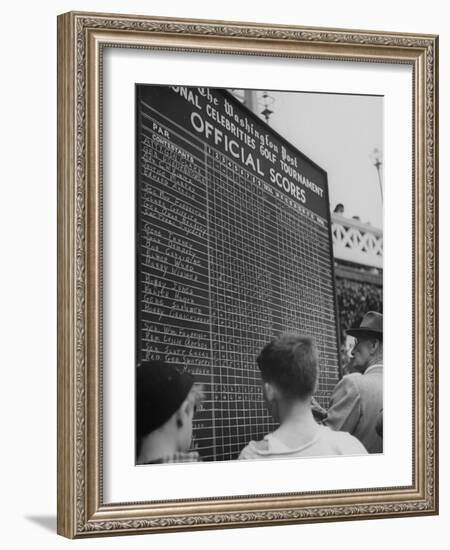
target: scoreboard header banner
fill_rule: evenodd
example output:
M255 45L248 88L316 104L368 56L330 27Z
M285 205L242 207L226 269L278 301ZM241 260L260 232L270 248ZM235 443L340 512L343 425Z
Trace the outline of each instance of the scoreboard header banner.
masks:
M170 119L172 123L190 131L201 140L238 163L250 173L266 181L271 186L273 194L278 191L323 218L327 219L328 200L325 171L309 159L242 105L230 94L223 90L207 88L193 88L180 86L152 87L151 99L153 109L163 112L166 105L170 104ZM164 132L161 128L158 133L164 138Z

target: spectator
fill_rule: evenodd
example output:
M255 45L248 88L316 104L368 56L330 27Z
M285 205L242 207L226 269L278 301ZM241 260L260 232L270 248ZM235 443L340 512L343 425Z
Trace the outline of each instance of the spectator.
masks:
M358 438L370 453L379 453L383 451L382 437L377 433L376 426L379 412L383 406L383 318L381 313L370 311L364 317L359 327L346 330L348 334L357 338L353 351L352 368L357 371L343 377L334 390L330 400L330 405L325 423L333 429L346 431Z
M143 464L173 462L191 462L200 460L197 452L188 452L192 439L192 421L196 405L200 402L202 395L201 388L195 384L192 376L185 372L178 371L174 366L158 361L145 362L137 368L136 377L136 422L137 464Z
M318 356L314 340L310 337L291 334L284 334L268 343L263 349L257 359L262 378L264 399L273 419L281 425L272 433L267 434L261 441L251 441L241 452L239 459L337 455L355 455L366 454L364 447L356 438L345 432L335 432L326 426L320 425L315 421L311 405L311 400L316 386L318 371Z

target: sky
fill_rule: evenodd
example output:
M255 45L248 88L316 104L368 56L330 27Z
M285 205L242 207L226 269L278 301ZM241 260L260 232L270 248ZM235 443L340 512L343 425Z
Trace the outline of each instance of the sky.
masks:
M317 164L327 171L330 197L330 206L332 211L337 203L343 203L346 217L359 216L362 222L370 222L374 227L382 228L382 205L378 175L370 156L375 148L383 152L383 98L378 96L285 92L268 92L274 101L268 107L274 111L270 118L269 124L295 146ZM258 110L262 110L260 95L258 94Z

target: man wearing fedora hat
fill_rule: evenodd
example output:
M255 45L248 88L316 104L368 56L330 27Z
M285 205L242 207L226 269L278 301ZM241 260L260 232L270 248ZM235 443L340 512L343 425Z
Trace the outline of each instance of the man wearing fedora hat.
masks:
M383 449L382 438L376 429L377 422L380 422L380 412L383 408L383 318L381 313L370 311L365 314L359 327L346 330L347 334L356 338L352 353L353 357L352 366L356 372L344 376L335 388L330 399L330 405L325 424L336 430L345 431L350 433L359 439L370 453L381 453Z

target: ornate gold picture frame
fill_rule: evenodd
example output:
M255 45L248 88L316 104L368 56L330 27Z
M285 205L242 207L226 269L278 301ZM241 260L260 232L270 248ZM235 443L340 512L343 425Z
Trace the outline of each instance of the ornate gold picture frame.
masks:
M438 514L438 274L438 162L438 37L432 35L295 27L258 24L71 12L58 17L58 533L71 538L95 536L238 527ZM412 319L412 350L406 350L412 364L412 417L408 429L412 429L411 484L396 486L349 488L296 492L265 491L263 481L259 493L208 497L155 499L150 486L146 501L105 501L104 450L104 387L103 325L104 321L103 204L104 169L103 142L103 56L106 48L137 49L151 53L156 51L191 52L201 55L243 55L274 59L297 59L404 65L412 68L412 181L406 198L412 205L411 241L404 244L412 251L412 310L405 319Z

